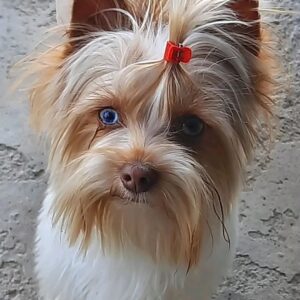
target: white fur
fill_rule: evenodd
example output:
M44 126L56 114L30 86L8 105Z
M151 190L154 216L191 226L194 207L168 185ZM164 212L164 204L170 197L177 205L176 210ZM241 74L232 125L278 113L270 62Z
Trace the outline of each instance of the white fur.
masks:
M74 0L56 0L56 9L57 23L61 25L62 24L66 25L70 24L72 16L72 12L73 8Z
M224 222L231 242L230 247L223 237L222 225L213 210L204 217L209 223L205 230L199 263L187 272L186 268L171 265L155 264L146 254L135 248L127 249L119 257L109 253L103 254L99 238L94 234L85 256L78 245L69 246L68 239L59 223L54 226L52 222L53 212L49 210L60 195L58 187L65 187L70 180L62 181L58 171L61 163L58 148L54 147L50 180L50 187L39 217L36 246L36 270L39 282L41 296L49 300L209 300L213 294L232 261L236 243L237 219L237 203L231 207ZM239 173L238 163L244 162L251 141L248 126L248 114L256 110L249 105L251 99L256 97L251 86L251 68L256 58L242 48L243 39L228 30L228 24L237 24L241 23L232 12L224 6L228 0L206 0L193 2L189 1L173 1L173 18L181 17L186 32L182 37L183 44L193 49L193 59L183 69L201 89L205 99L201 104L204 111L213 113L208 114L209 120L223 133L232 149L233 157L244 150L245 154L238 157L236 165ZM140 29L133 21L133 30L125 31L91 33L92 40L69 57L61 66L60 70L47 87L48 96L57 98L55 104L58 111L63 111L72 103L76 103L72 113L83 114L80 110L88 100L96 101L99 90L111 90L118 95L125 95L132 101L140 99L158 78L162 78L168 67L162 59L166 42L175 31L182 32L179 27L161 23L155 31L148 18ZM156 87L148 128L154 128L153 124L160 124L160 102L164 100L163 85ZM71 0L69 6L58 8L58 17L64 25L70 21ZM231 127L232 111L238 116L241 121L238 133ZM54 130L57 144L66 139L67 129L58 132ZM57 122L67 123L64 114L61 121L56 117ZM214 49L214 54L208 53L208 49ZM98 172L104 172L95 163ZM182 177L188 181L189 177L186 171L187 176ZM108 141L109 135L102 142ZM184 167L184 160L180 165ZM238 181L233 186L238 186Z
M223 237L220 224L217 220L210 224L211 234L208 229L204 237L202 256L199 264L186 275L186 270L179 269L174 266L155 265L146 256L133 249L122 257L101 256L100 242L94 237L90 248L85 257L79 250L79 246L69 247L65 235L60 231L59 226L53 227L50 210L54 197L54 192L49 192L45 200L40 214L36 240L36 266L40 287L40 295L47 300L147 300L208 300L225 274L233 257L236 241L237 219L237 206L233 207L226 221L227 227L231 241L230 250L228 244Z

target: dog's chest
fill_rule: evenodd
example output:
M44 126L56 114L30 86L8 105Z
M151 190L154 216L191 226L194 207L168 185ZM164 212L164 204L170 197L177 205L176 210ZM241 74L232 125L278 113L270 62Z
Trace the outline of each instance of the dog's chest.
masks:
M210 246L203 250L201 264L187 275L185 270L181 270L171 267L158 266L152 263L137 253L131 253L124 259L99 256L99 247L93 244L85 258L81 255L76 247L70 248L59 230L51 226L51 218L47 213L51 203L51 193L45 200L40 216L37 234L36 257L36 266L41 294L47 300L147 300L208 300L230 263L232 252L228 250L228 246L222 238L218 241L218 232L214 237L214 247L212 252ZM235 217L233 212L232 218L228 220L228 229L233 247L235 243ZM211 241L206 240L207 245L211 245Z

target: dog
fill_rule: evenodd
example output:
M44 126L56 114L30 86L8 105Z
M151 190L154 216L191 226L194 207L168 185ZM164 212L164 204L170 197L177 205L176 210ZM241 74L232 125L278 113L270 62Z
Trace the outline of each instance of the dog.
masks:
M30 93L31 121L34 128L49 141L49 185L38 219L35 253L40 296L47 300L205 300L211 299L231 264L237 242L238 220L238 197L244 181L245 170L263 133L261 124L270 124L273 108L273 74L270 65L271 52L267 48L267 35L261 19L258 0L56 0L58 29L61 34L56 46L52 47L32 61L29 70L33 79Z

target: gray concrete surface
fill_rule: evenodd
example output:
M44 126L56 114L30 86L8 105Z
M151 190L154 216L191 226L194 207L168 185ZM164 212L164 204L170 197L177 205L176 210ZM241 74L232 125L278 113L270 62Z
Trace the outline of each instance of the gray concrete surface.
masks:
M222 287L217 300L300 300L300 292L300 144L300 15L280 14L275 17L274 25L280 36L280 46L283 53L285 71L281 77L289 76L287 92L281 92L278 98L279 133L273 150L269 153L258 151L258 156L250 170L248 184L241 198L241 210L240 214L241 228L239 247L232 274ZM54 0L0 0L0 155L0 300L16 299L25 300L37 299L36 288L32 271L33 259L32 253L35 222L45 187L45 158L28 126L27 117L27 106L24 94L10 95L6 93L8 85L8 72L13 63L26 54L39 40L44 29L54 21ZM300 12L300 0L273 0L273 5Z

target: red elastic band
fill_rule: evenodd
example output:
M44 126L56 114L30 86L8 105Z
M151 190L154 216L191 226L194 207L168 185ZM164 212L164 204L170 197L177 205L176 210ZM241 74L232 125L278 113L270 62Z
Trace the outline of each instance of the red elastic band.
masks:
M179 46L169 41L168 40L165 51L164 58L167 62L169 62L177 64L182 63L188 63L191 59L192 55L192 51L191 48L187 47Z

